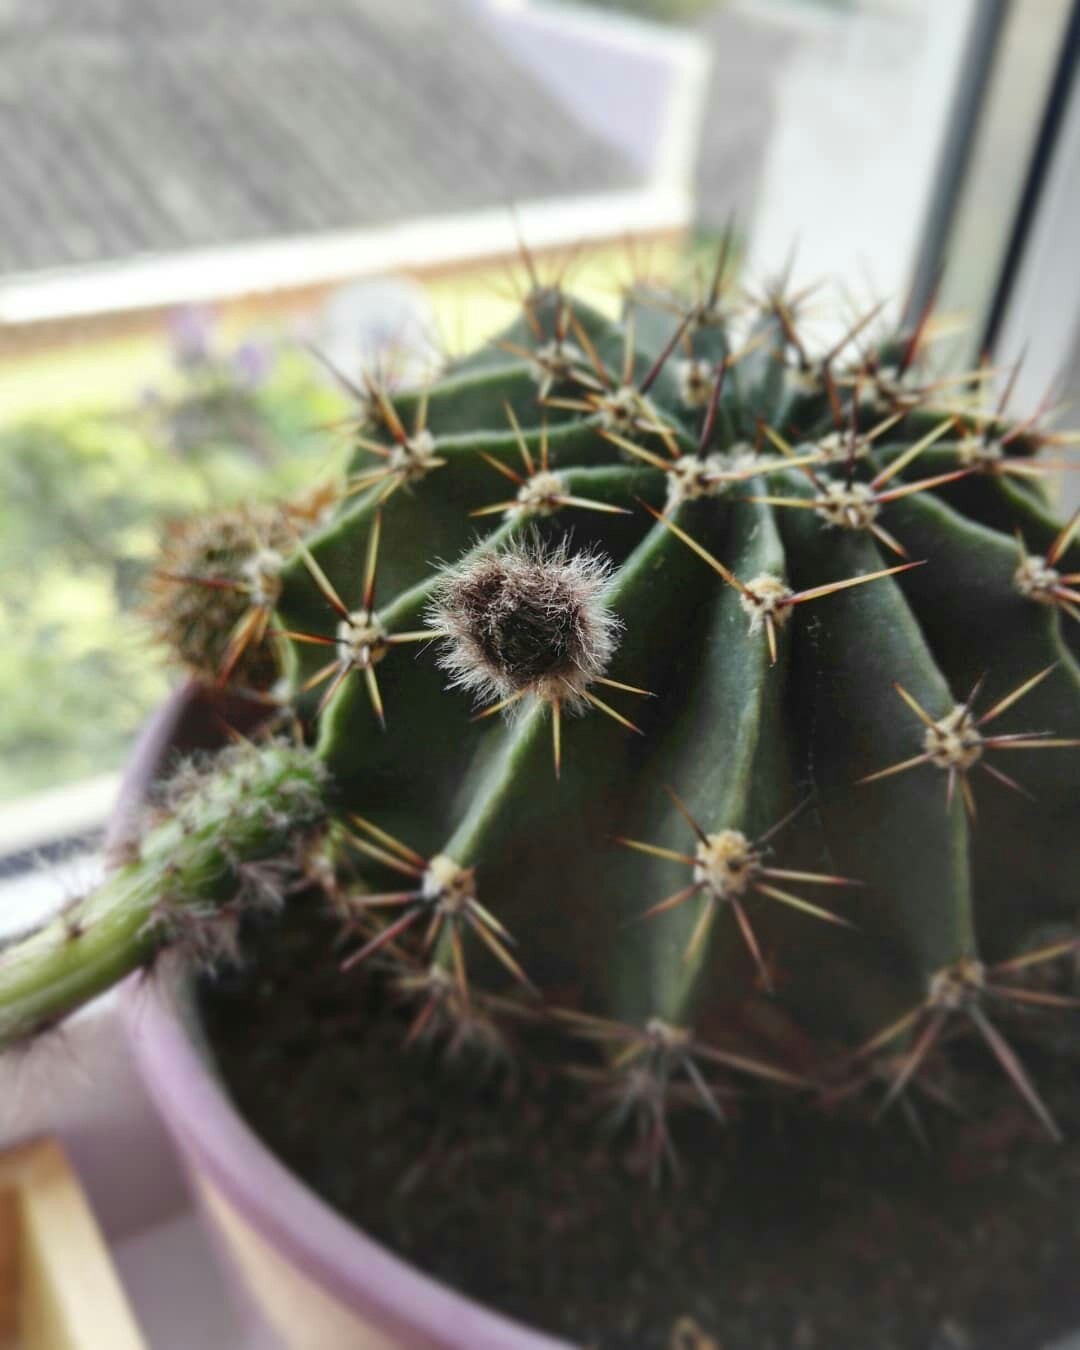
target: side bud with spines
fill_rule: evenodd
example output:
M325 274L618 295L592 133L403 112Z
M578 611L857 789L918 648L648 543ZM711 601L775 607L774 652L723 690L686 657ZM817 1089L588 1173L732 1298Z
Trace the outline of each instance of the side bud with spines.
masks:
M95 890L67 904L61 914L29 935L0 949L0 1040L18 1040L48 1026L134 970L147 966L168 948L181 948L198 965L213 965L233 952L233 924L245 908L263 908L284 900L286 889L302 868L301 843L325 823L325 771L309 751L275 741L260 747L238 744L202 765L189 761L164 788L161 802L131 853Z

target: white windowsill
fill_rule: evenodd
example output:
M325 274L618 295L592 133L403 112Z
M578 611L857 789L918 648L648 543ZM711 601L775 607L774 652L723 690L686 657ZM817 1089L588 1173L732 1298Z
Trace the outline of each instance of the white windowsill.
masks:
M115 799L119 784L119 774L106 774L58 787L0 804L0 861L9 856L44 848L60 840L77 838L103 827Z

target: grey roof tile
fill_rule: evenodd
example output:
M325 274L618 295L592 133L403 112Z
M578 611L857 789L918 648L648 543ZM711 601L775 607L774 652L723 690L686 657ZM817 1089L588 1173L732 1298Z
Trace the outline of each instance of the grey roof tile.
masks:
M634 172L609 147L581 129L564 108L516 64L465 0L77 0L0 0L0 121L4 190L0 197L0 271L20 271L391 222L406 218L494 206L517 199L587 193L633 184Z

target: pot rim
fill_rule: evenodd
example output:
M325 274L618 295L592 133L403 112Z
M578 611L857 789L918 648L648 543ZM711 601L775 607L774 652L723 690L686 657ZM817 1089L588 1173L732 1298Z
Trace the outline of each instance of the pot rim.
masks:
M194 1161L263 1238L315 1284L389 1336L402 1338L405 1345L443 1350L572 1350L568 1342L529 1328L462 1295L406 1262L335 1211L277 1158L240 1115L198 1044L198 1032L184 1012L183 984L161 980L147 982L135 977L126 988L125 1025L140 1074L182 1154ZM138 811L176 738L182 720L206 694L194 680L177 688L153 715L138 740L128 763L106 840L106 854L118 858L133 835Z

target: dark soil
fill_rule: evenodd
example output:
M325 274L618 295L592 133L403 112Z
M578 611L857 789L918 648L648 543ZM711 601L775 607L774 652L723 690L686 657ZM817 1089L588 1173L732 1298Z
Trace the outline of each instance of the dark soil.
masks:
M972 1350L1037 1350L1080 1326L1080 1108L1075 1059L1024 1047L1024 1059L1070 1141L1055 1147L983 1056L973 1052L959 1088L969 1114L962 1120L931 1104L921 1111L932 1149L921 1148L899 1112L880 1126L752 1106L727 1131L691 1113L676 1129L685 1177L656 1189L632 1165L624 1141L603 1136L562 1078L473 1081L422 1050L401 1051L405 1014L387 1006L377 987L337 973L327 934L291 920L255 935L251 965L202 990L205 1020L226 1080L243 1113L276 1153L330 1203L418 1266L483 1302L578 1345L617 1350ZM688 1318L711 1340L683 1338Z

